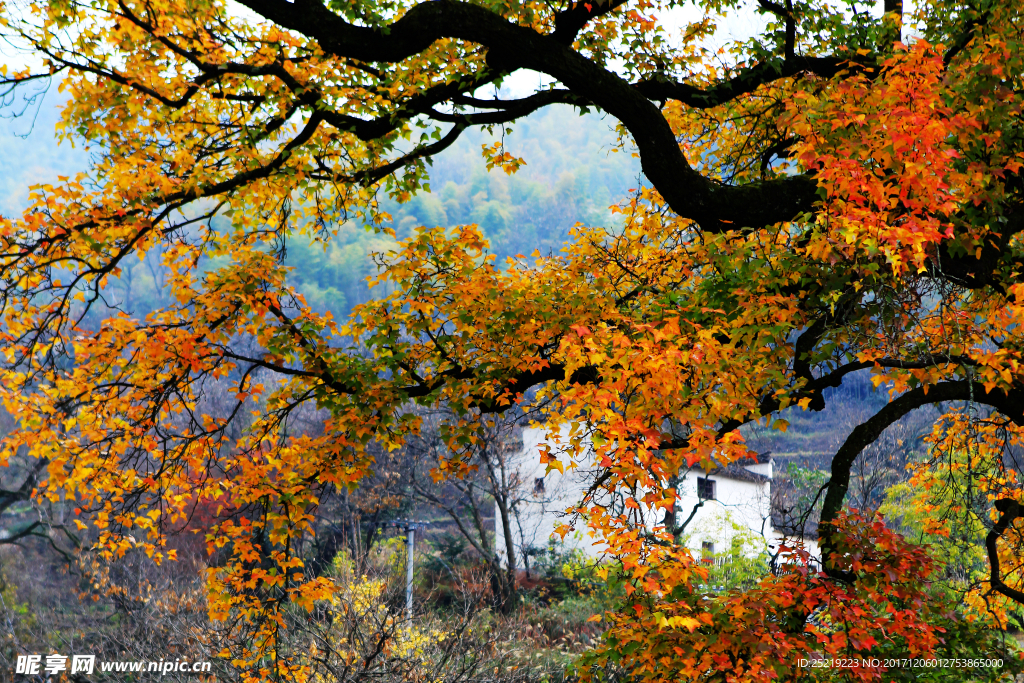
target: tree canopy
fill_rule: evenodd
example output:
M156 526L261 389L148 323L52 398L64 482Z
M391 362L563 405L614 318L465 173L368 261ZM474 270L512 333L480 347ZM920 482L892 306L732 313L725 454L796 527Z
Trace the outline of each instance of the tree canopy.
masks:
M217 0L5 2L0 20L5 40L27 51L29 68L4 70L9 95L41 79L56 79L68 99L58 128L92 153L88 172L36 188L25 214L0 222L3 401L18 425L6 438L0 462L31 458L33 496L70 501L110 554L137 547L164 558L166 535L184 526L198 508L217 511L207 542L232 558L209 572L211 614L237 630L234 664L254 677L307 675L303 652L281 649L281 612L291 602L310 608L333 594L332 582L304 570L304 549L323 489L357 485L373 463L371 444L397 449L422 426L413 405L446 406L453 416L441 430L450 448L435 464L436 477L463 477L473 466L471 448L490 419L513 408L569 435L563 451L542 454L550 469L593 465L598 473L576 519L603 537L628 577L627 599L586 676L613 659L648 681L709 674L736 681L795 675L798 658L811 652L866 653L882 643L913 656L939 649L947 613L924 592L933 560L882 525L845 510L851 467L860 452L903 415L928 404L943 406L931 438L934 452L966 453L974 483L949 504L992 521L986 541L991 575L974 599L987 610L1023 600L1019 466L1013 457L1024 428L1024 244L1022 10L1010 0L932 0L914 7L758 0L762 33L715 50L716 31L742 4L726 0L697 2L694 18L671 32L663 20L677 5L648 0L594 2L241 0L245 13ZM328 244L347 221L362 221L387 234L387 202L406 202L425 188L431 161L474 127L497 131L555 103L604 113L618 122L623 148L638 154L645 181L615 207L621 226L577 225L562 253L514 256L498 265L476 225L421 227L378 258L383 294L340 319L310 304L286 281L289 244ZM739 428L756 420L784 430L786 409L821 410L828 390L856 371L870 371L891 399L851 433L833 456L819 519L826 573L813 573L798 553L756 588L711 600L690 590L700 565L675 542L674 478L684 464L720 465L750 457ZM142 318L120 311L106 289L129 262L154 252L168 270L166 303ZM508 99L493 87L521 69L550 77L531 94ZM513 173L524 163L498 140L482 149L489 168ZM303 433L292 420L304 406L326 415L323 433ZM870 681L884 674L870 666L850 674Z

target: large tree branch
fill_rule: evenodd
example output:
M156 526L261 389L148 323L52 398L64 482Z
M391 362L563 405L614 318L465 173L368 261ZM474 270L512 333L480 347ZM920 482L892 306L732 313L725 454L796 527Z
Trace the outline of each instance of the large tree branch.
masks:
M855 428L832 459L831 476L823 503L819 527L822 540L822 560L831 576L851 581L852 576L842 568L828 563L834 546L831 538L835 523L842 509L849 486L851 469L858 455L879 437L884 430L910 412L925 405L948 401L965 401L973 399L976 403L991 406L1020 426L1024 426L1024 388L1015 387L1008 392L997 389L988 392L981 383L960 380L942 382L929 386L918 387L907 392L890 402L869 419Z
M2 513L17 502L28 500L30 498L32 490L37 486L40 474L49 463L49 458L39 458L33 465L27 474L21 485L16 489L0 489L0 513Z
M1024 593L1007 585L1002 579L997 544L1000 537L1013 522L1024 514L1018 501L1011 499L1000 499L995 501L995 508L1001 515L986 537L985 543L990 565L990 581L991 589L1013 599L1020 604L1024 604Z
M992 287L1004 293L1008 293L1010 286L1019 281L1019 274L1024 268L1024 259L1012 258L1011 243L1017 235L1024 233L1024 203L1019 202L1010 206L998 224L993 219L994 232L976 250L972 245L968 248L958 241L952 240L943 242L938 252L931 260L931 267L925 272L930 277L947 280L957 285L974 289Z
M850 59L831 57L812 57L794 56L784 60L781 64L763 63L742 70L731 78L707 88L702 88L684 83L680 83L660 77L642 81L636 85L637 90L652 100L677 100L689 107L700 109L716 107L739 97L752 93L758 88L778 80L794 77L802 73L812 73L823 78L832 78L851 66Z
M614 116L629 130L638 148L645 175L677 215L694 220L706 231L720 231L768 225L788 220L812 207L818 195L815 180L805 176L789 176L769 181L738 186L725 185L704 177L686 161L672 130L657 106L640 90L616 74L575 51L551 35L543 35L527 27L515 25L483 7L453 0L439 0L418 4L399 20L385 27L367 27L352 25L314 0L301 0L293 4L284 0L242 0L246 6L278 24L316 40L325 51L336 56L368 62L399 62L426 50L435 41L446 37L483 45L488 51L488 63L504 72L525 68L544 73L562 82L568 89Z
M595 18L611 12L625 4L627 0L612 0L605 2L597 2L591 3L575 2L567 9L555 14L555 30L552 35L554 39L566 46L571 46L584 26Z

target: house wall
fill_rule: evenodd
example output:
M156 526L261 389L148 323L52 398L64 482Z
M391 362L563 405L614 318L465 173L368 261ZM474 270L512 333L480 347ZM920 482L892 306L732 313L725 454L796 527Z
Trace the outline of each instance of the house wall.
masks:
M527 485L512 522L517 566L523 567L522 550L529 547L546 548L557 525L572 521L564 511L578 504L597 472L583 467L561 473L555 470L545 475L546 466L540 463L540 449L545 441L545 429L530 428L523 431L523 449L516 463ZM687 545L699 558L703 542L707 540L716 544L716 553L729 551L736 536L758 536L766 543L773 539L770 515L770 479L759 482L745 482L715 474L709 477L716 482L716 501L706 501L697 510L687 529ZM576 530L565 537L564 544L565 549L578 549L589 557L598 558L605 549L604 542L593 537L584 520L575 520ZM678 521L686 519L697 503L697 478L707 476L703 470L695 468L683 473L679 488ZM663 523L664 511L644 510L650 527ZM505 542L500 523L496 525L498 556L505 561ZM771 462L747 467L766 477L771 477ZM530 490L538 479L543 480L543 490ZM746 554L757 554L763 547L755 549L747 546Z
M771 521L771 496L770 481L756 482L739 481L716 474L709 475L701 468L694 468L683 474L678 488L677 511L677 523L681 523L688 518L696 506L696 513L683 532L687 539L686 544L697 557L701 554L703 542L707 541L715 544L715 553L729 552L734 538L738 536L759 536L765 544L758 548L748 547L744 554L757 555L774 537ZM716 500L705 500L702 504L697 494L697 478L709 478L716 483ZM745 468L759 467L771 474L771 463Z
M559 538L554 529L559 525L571 521L564 511L576 505L586 490L593 471L581 469L566 470L564 474L554 470L546 474L547 466L540 463L540 450L545 441L545 429L530 428L523 430L523 449L516 464L527 486L521 497L511 524L517 554L517 566L523 567L522 549L527 548L546 548L551 537ZM591 557L599 557L601 547L589 534L585 522L576 520L577 530L564 538L565 549L579 549ZM496 524L496 545L500 559L505 560L505 543L503 530L500 524ZM538 490L535 485L538 479L543 482L543 490Z

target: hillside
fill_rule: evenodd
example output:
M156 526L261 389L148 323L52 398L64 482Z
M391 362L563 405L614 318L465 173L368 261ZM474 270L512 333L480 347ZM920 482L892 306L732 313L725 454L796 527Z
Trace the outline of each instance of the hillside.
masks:
M22 209L27 202L30 185L55 182L59 175L71 176L85 168L89 157L82 145L72 146L68 141L58 145L54 131L59 115L59 96L54 86L51 91L39 95L33 102L7 103L0 111L0 214L11 215Z
M429 190L402 204L386 197L382 203L400 240L411 235L417 226L478 224L490 241L499 264L512 255L558 252L574 224L613 226L610 208L640 182L639 162L628 150L622 151L610 123L595 114L581 116L569 106L557 106L523 120L508 134L467 131L431 168ZM371 298L365 279L376 271L368 254L392 249L395 241L360 224L346 224L338 228L338 235L325 246L297 235L288 241L287 264L294 269L292 281L314 307L343 317L352 306ZM4 170L0 187L0 211L8 216L24 208L31 184L55 181L59 175L71 175L85 168L88 158L82 144L57 143L53 130L58 119L57 94L52 91L27 107L21 116L0 119L0 163ZM121 304L129 302L132 314L142 315L160 305L160 263L149 256L145 262L130 266L120 282L111 283L112 290L123 290L115 299ZM527 162L515 175L487 171L480 147L502 139L506 149Z

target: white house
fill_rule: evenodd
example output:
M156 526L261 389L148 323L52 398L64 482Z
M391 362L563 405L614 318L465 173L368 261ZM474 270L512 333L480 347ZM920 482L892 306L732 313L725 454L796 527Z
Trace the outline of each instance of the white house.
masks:
M708 471L695 467L680 472L680 482L677 488L677 524L685 524L683 531L687 544L694 553L706 558L742 550L744 554L757 554L773 543L776 536L772 526L771 511L771 486L773 462L769 454L765 454L747 461L737 462Z
M677 503L677 525L686 522L684 532L686 543L695 554L711 562L714 556L737 551L742 547L745 554L757 553L768 547L776 547L781 537L772 528L771 499L772 459L766 455L707 471L694 467L680 473ZM523 566L523 551L547 547L556 526L567 521L565 510L577 504L593 481L594 471L583 468L545 474L546 466L540 463L540 449L546 442L556 451L554 444L545 441L545 429L531 428L523 431L523 448L516 464L527 489L520 497L512 522L518 565ZM567 549L577 548L592 557L600 556L604 548L600 540L592 537L585 524L578 524L576 532L567 536L564 542ZM646 510L648 527L663 523L664 511ZM501 525L496 525L497 535L496 548L506 548Z

